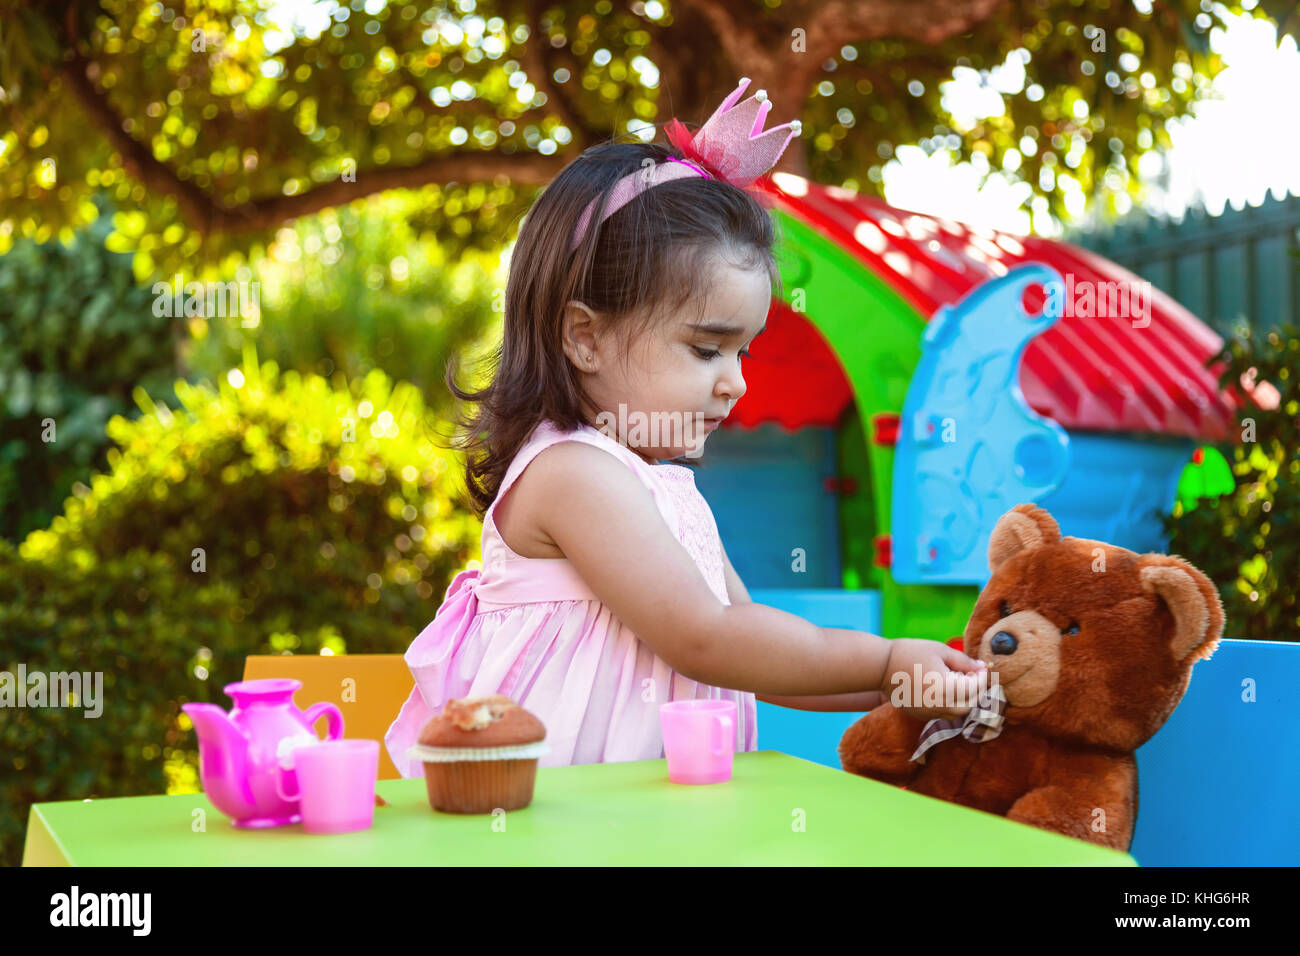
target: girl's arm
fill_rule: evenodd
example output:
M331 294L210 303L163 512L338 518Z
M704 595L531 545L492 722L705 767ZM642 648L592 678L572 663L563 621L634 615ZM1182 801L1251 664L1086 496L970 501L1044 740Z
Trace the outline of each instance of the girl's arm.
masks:
M752 600L737 573L734 569L725 550L722 546L722 552L728 597L731 604L752 603Z
M882 691L865 691L867 692L822 695L786 696L756 694L756 699L778 706L814 712L861 712L871 710L883 703L885 696ZM722 552L728 595L731 604L753 603L742 581L729 560L724 547Z
M799 710L821 712L864 712L875 708L886 700L883 691L867 691L869 692L822 695L790 696L780 696L756 694L756 699L775 705Z
M533 473L525 510L532 513L540 530L549 536L604 605L676 671L701 683L779 696L860 694L882 689L894 642L856 630L819 627L800 617L753 602L725 606L711 590L690 557L665 524L649 492L624 463L600 448L578 442L560 442L540 452L526 470Z

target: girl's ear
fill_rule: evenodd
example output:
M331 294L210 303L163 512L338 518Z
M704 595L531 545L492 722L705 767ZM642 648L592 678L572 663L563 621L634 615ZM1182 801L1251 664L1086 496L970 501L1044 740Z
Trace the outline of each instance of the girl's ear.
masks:
M567 357L580 371L591 372L597 370L599 357L597 332L598 322L596 314L585 304L577 300L572 300L566 304L562 323L561 336L563 348Z

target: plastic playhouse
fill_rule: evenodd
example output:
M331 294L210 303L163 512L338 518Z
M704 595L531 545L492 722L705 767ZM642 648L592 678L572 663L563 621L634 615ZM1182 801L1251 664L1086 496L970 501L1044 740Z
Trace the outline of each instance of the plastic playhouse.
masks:
M946 640L959 636L987 574L987 537L999 516L1018 502L1035 501L1057 517L1063 534L1108 541L1139 552L1168 550L1160 520L1178 498L1223 481L1226 465L1205 443L1227 438L1235 428L1235 406L1204 365L1222 347L1220 337L1174 300L1114 263L1065 242L1010 235L893 208L878 200L779 173L763 183L784 238L779 257L784 288L746 362L747 393L706 449L696 482L712 507L729 556L754 598L826 626ZM1218 653L1196 667L1188 694L1163 729L1138 752L1142 803L1133 855L1146 865L1300 862L1300 819L1285 802L1300 778L1295 762L1275 757L1300 747L1300 733L1288 730L1284 702L1300 674L1300 644L1239 640L1230 620ZM813 714L759 703L760 744L838 767L835 744L858 714ZM1087 308L1077 295L1087 289L1108 299ZM1259 691L1247 702L1243 681Z
M961 632L978 587L986 579L985 550L992 525L1003 512L1020 501L1035 501L1059 517L1064 533L1107 541L1141 552L1165 547L1159 516L1171 509L1182 474L1201 444L1227 437L1235 410L1203 363L1221 347L1220 337L1166 295L1114 264L1064 242L1008 235L892 208L879 201L781 174L766 182L785 241L780 251L785 300L774 301L767 330L754 344L746 364L747 394L711 442L697 480L712 506L741 578L763 588L834 588L875 593L881 634L948 638ZM1066 289L1146 287L1144 317L1055 315L1044 294L1054 281Z

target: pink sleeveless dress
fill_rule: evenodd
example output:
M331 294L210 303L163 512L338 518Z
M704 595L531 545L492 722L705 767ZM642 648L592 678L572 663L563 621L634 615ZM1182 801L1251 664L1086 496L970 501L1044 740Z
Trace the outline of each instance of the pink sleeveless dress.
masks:
M404 656L417 684L384 737L392 761L404 777L422 776L423 766L406 756L424 724L450 699L505 694L538 717L546 726L549 752L538 760L540 767L664 758L659 708L663 702L687 699L733 700L737 706L735 749L741 753L758 749L755 694L702 684L675 672L596 598L567 559L533 559L513 553L496 530L493 516L497 505L537 453L559 441L580 441L603 449L627 464L650 491L666 523L695 562L713 593L728 605L720 539L710 508L695 486L693 470L683 465L653 465L590 425L563 432L549 420L541 422L516 455L483 522L481 567L458 572L433 620L414 641Z

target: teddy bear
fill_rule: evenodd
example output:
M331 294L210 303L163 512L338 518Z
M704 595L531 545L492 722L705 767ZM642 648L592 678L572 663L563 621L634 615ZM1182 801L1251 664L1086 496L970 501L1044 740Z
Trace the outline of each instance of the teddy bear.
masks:
M977 702L962 720L922 721L885 702L854 723L841 738L839 750L843 770L1125 852L1131 845L1138 804L1136 749L1156 733L1184 696L1194 663L1213 654L1225 621L1217 590L1205 574L1178 556L1134 552L1097 541L1061 536L1057 521L1043 508L1023 503L1000 517L991 533L987 555L991 576L979 597L963 634L963 651L988 665ZM901 680L886 693L907 706L930 706L930 701L899 696L906 686Z

